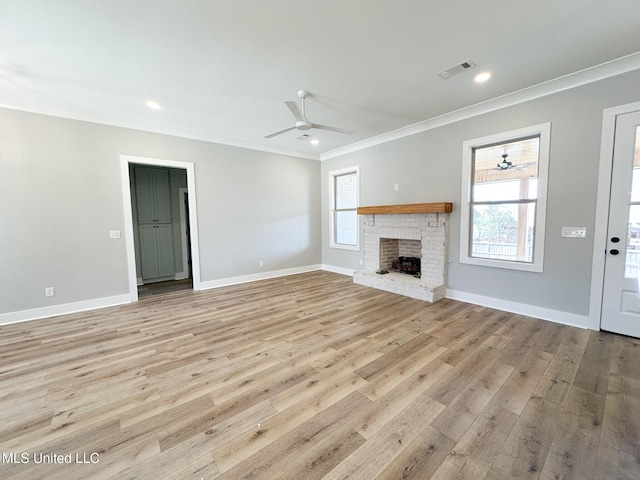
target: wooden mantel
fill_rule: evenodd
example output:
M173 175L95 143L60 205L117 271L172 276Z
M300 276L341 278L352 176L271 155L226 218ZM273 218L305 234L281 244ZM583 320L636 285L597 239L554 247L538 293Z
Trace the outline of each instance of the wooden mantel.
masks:
M357 215L386 214L398 214L443 213L448 213L452 212L452 203L448 202L439 202L437 203L423 203L413 204L391 205L378 206L358 207L357 210Z

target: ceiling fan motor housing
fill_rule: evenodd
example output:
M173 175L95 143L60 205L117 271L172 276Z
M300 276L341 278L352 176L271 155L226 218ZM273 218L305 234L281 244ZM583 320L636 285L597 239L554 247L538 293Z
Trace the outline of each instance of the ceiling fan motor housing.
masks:
M349 134L353 134L354 132L345 129L319 124L312 123L306 118L305 99L309 96L309 92L305 90L300 90L297 92L300 99L300 108L292 101L285 101L285 103L297 121L294 125L270 134L266 135L265 138L270 138L294 130L306 131L313 129L325 130Z

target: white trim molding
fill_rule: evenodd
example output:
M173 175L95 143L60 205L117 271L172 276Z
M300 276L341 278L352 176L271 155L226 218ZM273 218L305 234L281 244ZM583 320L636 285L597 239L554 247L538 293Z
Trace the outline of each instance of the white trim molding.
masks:
M550 150L551 123L546 123L470 140L463 142L463 155L460 215L460 250L459 259L461 263L509 269L539 273L543 271L544 259L544 251L548 170ZM474 148L490 145L506 143L535 135L539 135L538 172L538 183L536 201L533 252L533 261L529 263L506 260L500 260L477 257L472 257L470 253L471 239L471 200L473 157Z
M266 272L262 273L245 275L242 276L230 277L202 282L200 286L200 290L205 290L229 286L256 281L270 279L274 278L320 270L322 269L321 265L309 265L307 266L297 267Z
M182 259L183 259L181 272L176 272L175 278L178 280L189 278L188 252L187 241L187 225L186 210L184 201L184 195L188 193L188 189L180 186L179 191L179 198L180 196L179 207L180 221L181 247Z
M491 308L517 314L522 315L571 326L585 329L589 328L589 317L581 315L531 305L490 297L450 289L446 289L446 298Z
M611 193L611 182L615 136L616 119L618 115L640 111L640 101L610 108L603 110L602 131L595 217L590 297L588 329L600 330L603 291L604 285L605 259L609 213L609 204Z
M454 111L450 112L401 128L323 153L319 156L321 161L327 160L420 133L481 115L564 91L581 86L640 69L640 51L626 56L545 82Z
M138 280L136 271L133 221L129 169L130 163L181 169L186 170L189 207L189 217L191 241L192 268L193 290L200 290L200 271L198 225L197 218L195 172L195 165L191 162L187 162L126 155L120 155L124 221L130 296L130 301L134 302L138 300Z
M334 266L333 265L321 264L321 269L328 272L340 274L353 277L355 272L355 270L342 267Z
M463 120L598 81L640 69L640 53L636 52L623 57L551 80L470 106L387 132L332 150L319 154L272 147L245 140L232 138L175 126L161 125L155 122L119 118L111 114L102 114L41 102L41 108L24 108L7 103L0 103L0 107L15 110L137 130L209 142L241 148L320 161L338 157Z
M129 118L125 119L120 116L116 117L112 114L77 109L60 105L54 105L49 102L40 102L41 107L47 105L43 108L26 108L7 103L0 103L0 108L51 116L68 119L136 130L187 139L207 142L257 151L320 161L321 157L316 153L309 153L283 148L278 148L246 140L227 137L173 125L164 125L154 122L145 121L138 119L133 120Z
M130 295L125 294L114 296L87 300L76 302L43 307L0 314L0 325L15 323L75 313L92 310L127 304L131 302Z
M328 172L329 178L329 199L330 205L329 212L330 216L329 223L329 232L330 236L329 247L346 250L360 251L360 223L356 214L356 222L357 226L355 231L356 237L356 245L342 244L335 242L336 232L336 200L335 181L337 177L344 175L356 174L356 192L357 202L356 209L360 204L360 170L358 165L350 167L344 168Z

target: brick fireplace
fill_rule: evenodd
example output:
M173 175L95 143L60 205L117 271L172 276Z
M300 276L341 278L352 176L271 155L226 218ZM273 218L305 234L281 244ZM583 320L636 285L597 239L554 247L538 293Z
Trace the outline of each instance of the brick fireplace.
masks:
M354 273L354 282L363 285L431 302L439 300L445 296L449 214L452 210L452 203L416 204L358 208L358 215L364 215L364 269ZM420 257L421 273L419 278L407 274L394 272L391 267L391 261L399 256ZM388 270L386 274L377 273L380 269Z

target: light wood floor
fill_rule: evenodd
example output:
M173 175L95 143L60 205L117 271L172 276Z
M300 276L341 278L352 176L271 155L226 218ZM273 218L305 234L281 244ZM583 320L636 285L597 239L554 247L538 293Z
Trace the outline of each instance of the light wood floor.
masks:
M315 272L203 292L172 292L142 299L138 304L0 327L0 479L65 479L343 479L633 479L640 479L640 340L578 329L446 299L433 305L350 283L351 278L326 272Z

